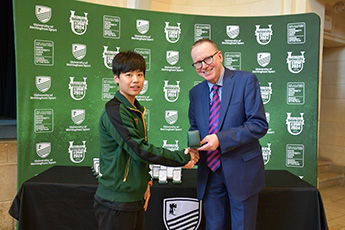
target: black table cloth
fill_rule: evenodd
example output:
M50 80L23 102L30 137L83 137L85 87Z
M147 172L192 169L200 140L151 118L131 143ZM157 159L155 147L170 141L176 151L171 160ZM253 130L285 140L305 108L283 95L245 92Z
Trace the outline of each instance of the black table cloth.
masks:
M97 230L97 224L93 210L93 197L98 185L97 179L93 176L90 167L55 166L24 182L16 196L9 211L12 216L18 220L18 226L19 230L61 229L66 230L70 229L77 230ZM286 171L280 170L266 170L266 185L259 195L259 200L257 224L257 230L324 230L328 229L320 192L313 186ZM159 184L156 180L151 188L151 196L148 210L146 214L145 230L159 230L170 229L171 226L167 217L167 209L163 210L163 206L170 204L170 209L175 210L175 203L186 200L196 200L196 170L183 170L182 179L183 184L174 184L170 182L166 184ZM204 230L204 218L200 218L197 222L198 229ZM193 215L202 217L202 211L198 212ZM168 199L178 199L171 203Z

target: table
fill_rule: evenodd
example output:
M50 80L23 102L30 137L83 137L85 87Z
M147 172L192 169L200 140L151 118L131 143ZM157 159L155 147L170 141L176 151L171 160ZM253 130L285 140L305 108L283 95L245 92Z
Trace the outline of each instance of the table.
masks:
M38 230L42 229L87 230L97 230L97 223L93 211L93 196L97 188L98 183L89 167L63 166L54 166L46 171L24 182L16 196L9 211L12 216L18 220L18 229L23 230L31 229ZM286 171L280 170L266 170L266 185L259 195L257 230L269 230L274 229L285 230L324 230L328 229L320 192L313 186ZM183 170L182 178L183 184L159 184L156 180L151 188L151 197L146 217L145 230L166 230L165 224L171 226L174 220L168 217L169 212L176 210L176 204L186 201L198 208L198 204L194 201L196 194L196 170ZM196 222L200 230L205 229L203 217ZM194 214L202 216L199 212L193 209ZM163 211L163 201L166 207Z

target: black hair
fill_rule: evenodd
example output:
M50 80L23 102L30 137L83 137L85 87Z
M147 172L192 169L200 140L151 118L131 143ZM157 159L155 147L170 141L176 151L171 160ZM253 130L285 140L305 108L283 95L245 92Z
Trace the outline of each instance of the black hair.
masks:
M144 72L144 76L145 75L146 69L146 63L144 58L139 54L135 52L131 51L126 51L128 52L121 52L117 54L114 58L112 62L112 66L113 74L119 77L121 73L125 73L131 71L139 70Z

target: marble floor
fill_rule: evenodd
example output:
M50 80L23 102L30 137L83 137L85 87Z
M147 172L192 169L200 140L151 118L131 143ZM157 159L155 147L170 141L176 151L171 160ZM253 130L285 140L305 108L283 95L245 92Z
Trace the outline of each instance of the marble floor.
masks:
M345 230L345 185L341 186L336 186L327 188L323 188L319 189L323 202L326 214L327 222L328 222L329 230Z

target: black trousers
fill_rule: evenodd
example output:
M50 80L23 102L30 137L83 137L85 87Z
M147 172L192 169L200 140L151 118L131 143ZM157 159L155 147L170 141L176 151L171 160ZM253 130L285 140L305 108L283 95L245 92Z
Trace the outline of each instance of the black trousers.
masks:
M101 204L95 199L94 204L95 213L98 224L98 229L101 230L144 230L145 220L145 214L144 209L137 211L123 211L112 209Z

